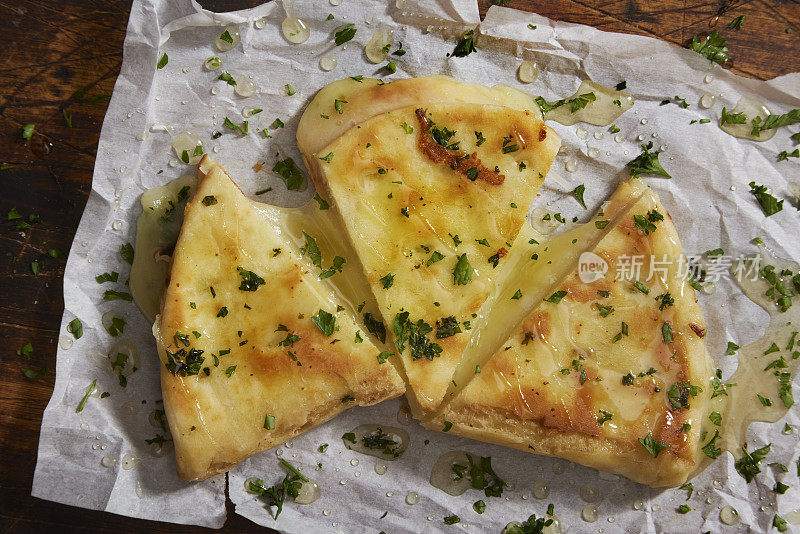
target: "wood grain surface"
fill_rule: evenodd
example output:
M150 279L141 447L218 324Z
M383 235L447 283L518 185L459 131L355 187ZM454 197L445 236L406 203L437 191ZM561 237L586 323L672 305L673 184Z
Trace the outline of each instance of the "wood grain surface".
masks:
M68 251L88 195L101 124L120 66L130 0L0 0L0 28L4 61L0 68L0 305L0 336L5 340L0 357L0 532L68 531L73 532L200 532L206 529L140 520L65 506L30 497L41 418L52 391L58 330L63 309L62 282L65 259L50 256L50 250ZM716 28L728 38L731 61L727 68L745 76L762 79L800 70L800 0L547 0L508 0L507 6L533 11L554 19L591 25L603 30L648 35L683 46L693 35L710 31L717 15ZM257 6L257 0L201 0L202 5L218 12ZM266 531L234 513L229 500L226 532ZM41 218L28 229L20 230L5 215L14 206L26 220L32 213ZM35 123L37 133L26 143L19 134L22 124ZM747 15L743 29L731 31L726 25L737 15ZM32 379L23 376L23 368L38 370L46 368L46 374ZM30 341L34 352L26 357L16 351ZM482 16L492 1L480 0ZM40 264L39 274L33 274L32 261Z

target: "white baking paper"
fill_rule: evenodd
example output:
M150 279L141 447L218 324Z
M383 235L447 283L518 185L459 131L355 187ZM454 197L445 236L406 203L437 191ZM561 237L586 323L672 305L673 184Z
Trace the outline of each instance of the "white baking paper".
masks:
M723 246L729 256L753 252L749 240L760 235L780 256L800 260L797 230L800 217L788 200L782 213L766 219L748 191L749 180L770 186L778 198L790 198L788 182L800 180L797 161L777 161L778 152L792 147L789 128L782 128L772 140L761 143L738 140L722 132L716 125L723 104L731 109L742 95L758 96L777 114L800 107L800 75L793 74L765 82L745 79L717 67L695 53L647 37L609 33L494 6L481 24L474 0L405 1L345 0L340 5L298 0L293 9L311 27L311 39L300 46L286 42L279 31L285 13L277 1L238 13L214 14L187 0L134 0L124 47L124 61L102 129L91 193L68 259L64 283L65 307L55 389L43 420L32 495L72 505L154 520L219 527L225 522L225 476L193 484L177 479L172 453L154 458L144 441L160 431L147 420L159 397L158 361L149 325L131 302L101 300L104 289L123 289L130 270L117 253L121 244L134 241L141 192L196 170L179 162L170 148L171 133L192 130L248 194L273 186L260 200L285 205L302 205L314 192L289 193L270 169L276 157L299 157L293 137L305 103L325 84L348 75L384 76L385 80L446 73L464 82L511 85L551 100L571 95L585 77L612 87L623 79L638 103L618 120L620 143L605 127L553 125L565 143L536 204L585 221L627 174L625 163L639 154L641 144L652 140L673 180L648 179L673 217L688 255ZM767 467L749 486L733 469L733 457L726 453L695 480L690 513L680 516L674 510L685 501L685 491L652 489L575 464L408 426L412 446L381 475L374 473L376 459L345 449L340 436L363 422L399 426L399 399L370 408L355 408L285 445L247 460L228 474L229 494L238 512L255 522L287 532L498 532L509 522L543 514L551 501L564 531L633 532L720 531L719 509L729 503L738 510L742 523L725 531L767 531L776 512L787 517L799 505L797 410L785 418L796 430L782 434L783 423L750 427L750 444L773 443L769 461L791 466L781 480L792 487L784 496L774 494L775 473ZM762 336L769 317L729 282L720 281L714 294L700 297L709 327L709 348L717 366L731 374L736 359L722 356L728 339L743 345ZM428 484L429 471L440 453L458 449L493 458L494 469L512 486L499 500L471 490L459 498L447 495ZM271 486L285 476L278 458L284 457L322 485L322 498L307 507L288 502L276 522L260 502L244 492L244 480L255 475ZM138 347L139 368L124 389L96 364L116 343L101 326L101 316L113 309L129 323L123 336ZM363 46L379 26L391 27L408 54L392 57L399 69L391 77L364 59ZM268 139L258 135L238 136L221 127L225 116L239 124L243 106L265 110L249 119L251 133L267 127L277 117L286 124ZM588 482L599 485L599 519L593 524L582 521L579 488ZM217 76L223 71L252 78L260 89L254 97L240 98ZM448 58L457 35L479 25L478 51L465 58ZM212 44L226 23L238 24L242 44L222 54ZM538 81L527 85L517 82L516 70L522 59L535 59L542 70ZM358 30L355 40L337 49L332 43L333 31L342 23L354 23ZM81 415L75 411L87 385L96 379L109 398L90 398ZM67 349L67 323L77 316L82 321L84 336ZM584 182L589 210L583 210L567 193ZM319 57L329 52L338 58L338 67L329 73L318 68ZM112 269L120 272L119 284L96 284L94 276ZM205 71L202 61L217 54L225 62L220 72ZM535 482L548 482L551 495L541 501L531 495ZM703 110L697 103L706 91L719 97L715 107ZM677 95L687 99L689 109L659 103ZM580 162L578 172L565 172L564 161L573 156ZM478 516L471 503L486 500L486 513ZM442 518L458 514L462 523L446 526ZM417 505L405 504L411 490L421 495ZM170 56L166 68L155 69L163 52ZM141 458L133 467L122 459L126 453ZM589 130L585 141L575 135L579 127ZM260 30L254 22L264 16L266 25ZM252 169L258 161L266 163L260 173ZM286 96L287 82L298 94ZM316 452L322 443L330 444L325 453ZM689 123L707 117L711 124Z

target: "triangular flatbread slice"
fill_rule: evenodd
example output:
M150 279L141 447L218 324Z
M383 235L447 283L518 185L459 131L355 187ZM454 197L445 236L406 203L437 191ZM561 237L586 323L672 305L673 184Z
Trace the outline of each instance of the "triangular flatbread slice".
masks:
M160 357L163 400L175 447L179 476L185 479L202 479L229 469L247 457L275 446L353 406L373 404L402 394L406 386L393 367L378 360L379 351L367 338L362 341L355 321L340 310L332 290L309 267L281 228L279 208L249 201L220 167L206 155L199 165L197 191L186 209L185 218L172 260L170 279L154 330Z
M596 246L648 189L645 183L640 180L631 180L620 185L611 197L604 203L591 222L576 227L554 236L544 236L528 224L524 224L508 257L506 270L498 280L495 294L484 306L484 310L462 359L455 371L447 396L446 401L458 393L474 376L476 367L482 367L508 338L531 309L553 293L552 288L574 270L582 253Z
M438 430L451 427L450 432L531 452L556 456L622 475L650 486L680 485L698 465L699 444L708 396L709 363L704 339L706 326L694 291L681 272L686 266L675 227L654 193L648 188L637 202L609 227L604 238L586 254L566 278L557 282L484 367L475 370L476 375L429 426ZM605 266L609 267L605 276L595 275ZM642 262L638 277L632 266ZM606 219L598 216L590 225Z
M559 136L531 113L494 105L437 103L419 107L404 107L375 117L356 126L310 158L316 186L333 200L357 254L408 379L410 404L418 418L432 414L441 401L470 337L470 330L505 267L504 260L524 222L527 213L560 145Z

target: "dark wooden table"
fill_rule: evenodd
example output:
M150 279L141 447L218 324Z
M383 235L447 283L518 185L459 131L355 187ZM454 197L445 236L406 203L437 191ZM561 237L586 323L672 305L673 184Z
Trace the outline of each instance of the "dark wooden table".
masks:
M0 338L5 339L0 357L0 532L60 530L95 532L198 532L205 529L138 520L41 501L30 496L41 418L53 388L56 346L63 307L62 282L65 259L51 256L51 250L68 251L88 195L101 124L122 59L122 47L130 5L130 0L0 0L0 31L4 62L0 67L0 275ZM741 75L762 79L800 70L800 0L547 0L508 0L507 5L536 12L554 19L592 25L604 30L648 35L681 45L697 34L710 31L714 18L720 15L716 28L727 37L732 60L727 67ZM257 0L203 0L202 5L217 12L256 6ZM231 502L225 531L252 532L265 530L232 512ZM35 223L21 231L6 217L12 206L27 220L33 214ZM28 122L36 125L36 134L26 143L20 136L20 127ZM735 32L726 26L737 15L747 15L743 29ZM39 370L44 366L48 373L32 379L23 376L23 368ZM28 357L16 351L29 342L34 346ZM492 1L480 0L482 15ZM33 273L32 262L40 264L38 275Z

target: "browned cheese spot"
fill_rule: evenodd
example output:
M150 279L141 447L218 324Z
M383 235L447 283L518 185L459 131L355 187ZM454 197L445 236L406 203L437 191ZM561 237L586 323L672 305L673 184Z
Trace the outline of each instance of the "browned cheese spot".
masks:
M444 163L458 173L467 176L467 171L473 168L477 169L477 180L482 180L491 185L500 185L504 182L505 176L483 166L475 151L468 155L460 151L449 150L439 144L428 134L431 124L423 109L419 108L415 112L422 132L418 137L418 146L422 153L435 163L440 164Z

